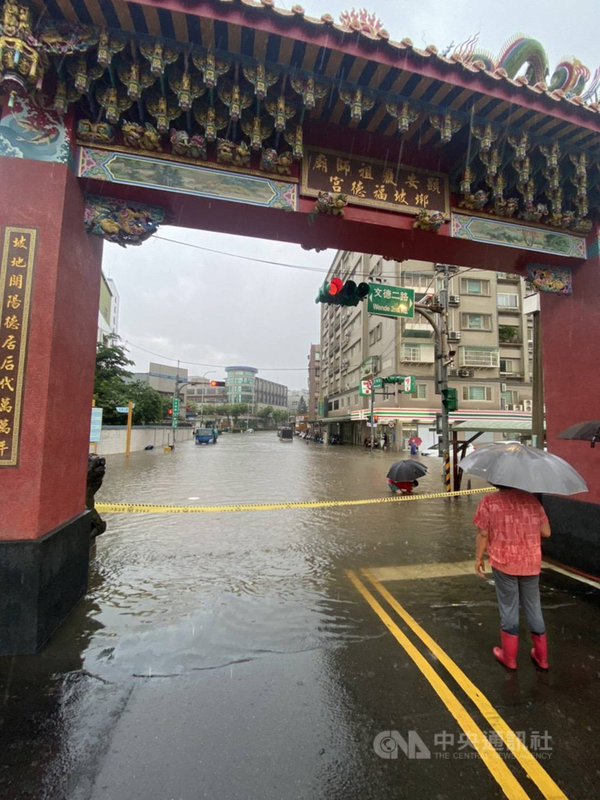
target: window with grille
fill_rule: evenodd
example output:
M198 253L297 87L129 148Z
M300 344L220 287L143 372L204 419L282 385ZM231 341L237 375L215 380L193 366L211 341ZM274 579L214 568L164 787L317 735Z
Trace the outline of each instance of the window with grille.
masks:
M464 347L460 349L460 366L475 367L483 367L496 368L499 364L499 357L498 350L493 348Z
M422 363L433 363L434 359L433 346L431 346L403 343L401 353L401 360L405 362Z

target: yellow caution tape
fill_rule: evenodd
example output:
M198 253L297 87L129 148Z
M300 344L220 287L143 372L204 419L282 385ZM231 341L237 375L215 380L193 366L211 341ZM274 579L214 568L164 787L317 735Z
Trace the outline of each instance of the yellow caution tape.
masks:
M326 501L306 501L254 504L242 504L213 506L177 505L133 503L95 503L95 509L101 513L147 513L151 514L172 513L213 513L259 511L305 508L316 508L354 506L374 504L404 502L422 500L439 499L485 493L497 490L490 487L485 488L448 492L412 495L392 496L358 500Z

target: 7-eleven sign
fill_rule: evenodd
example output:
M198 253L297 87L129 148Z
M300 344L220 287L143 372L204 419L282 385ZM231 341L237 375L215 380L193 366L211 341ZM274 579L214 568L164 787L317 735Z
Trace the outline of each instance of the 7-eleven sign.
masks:
M359 390L359 396L371 396L373 387L373 382L372 378L368 378L360 381Z

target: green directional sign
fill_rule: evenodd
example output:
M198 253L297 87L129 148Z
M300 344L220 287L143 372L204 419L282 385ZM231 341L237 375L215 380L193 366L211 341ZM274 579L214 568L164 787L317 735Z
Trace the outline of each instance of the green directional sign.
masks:
M373 388L376 389L381 389L383 386L384 381L382 377L377 377L373 379Z
M174 398L172 402L172 405L173 415L177 414L179 410L179 400L178 398Z
M367 304L367 309L368 313L385 316L410 318L414 318L414 290L409 288L399 287L376 283L370 283Z
M415 390L415 376L411 375L407 376L399 375L391 375L382 379L384 384L402 384L402 391L406 393L413 393Z

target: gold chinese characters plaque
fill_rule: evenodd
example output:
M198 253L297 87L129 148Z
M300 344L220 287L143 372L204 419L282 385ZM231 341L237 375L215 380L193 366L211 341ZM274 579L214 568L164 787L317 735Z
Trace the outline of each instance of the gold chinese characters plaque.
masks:
M347 155L332 151L306 147L303 162L301 192L309 196L318 196L320 191L347 194L348 203L385 209L407 214L416 214L423 210L438 211L449 217L449 202L448 181L445 175L394 163Z
M15 466L18 460L19 438L25 363L36 240L36 230L28 228L5 227L2 246L2 259L0 267L0 295L2 306L0 321L0 467Z

